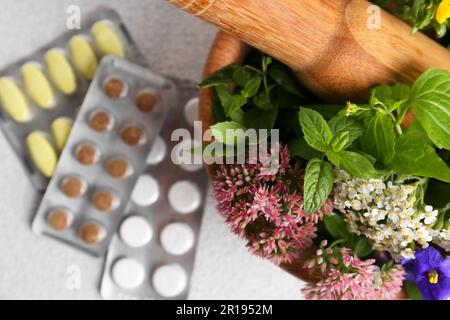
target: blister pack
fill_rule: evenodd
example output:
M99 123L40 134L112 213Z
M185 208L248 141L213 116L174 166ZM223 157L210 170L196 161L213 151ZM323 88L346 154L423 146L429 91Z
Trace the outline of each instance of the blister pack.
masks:
M111 238L116 231L137 180L146 167L146 159L168 113L178 100L178 94L173 82L131 62L111 56L103 58L88 91L54 174L44 195L33 223L33 230L39 234L43 233L83 249L94 255L104 255Z
M194 97L198 92L193 84L186 82L179 82L180 102L164 125L160 136L156 141L147 159L148 167L138 180L117 232L112 240L107 253L101 284L101 295L106 299L183 299L188 297L190 279L192 274L198 238L207 192L208 180L206 171L203 167L201 156L191 152L200 145L200 139L195 139L194 131L201 130L193 127L194 121L198 119L198 99Z
M45 46L0 71L0 126L7 139L23 164L35 188L44 191L55 169L59 156L63 149L70 132L74 118L84 98L90 82L96 72L100 58L106 55L114 55L142 65L147 63L129 34L122 20L115 11L105 8L98 8L83 19L82 30L72 30L64 33Z

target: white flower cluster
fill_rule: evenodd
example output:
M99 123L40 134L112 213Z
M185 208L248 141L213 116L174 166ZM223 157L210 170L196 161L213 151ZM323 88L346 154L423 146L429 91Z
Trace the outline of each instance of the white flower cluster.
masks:
M433 239L439 239L443 242L450 244L450 233L446 230L441 231L432 229L438 218L438 211L429 205L422 210L416 210L417 197L416 199L417 185L396 185L391 182L385 183L381 180L376 179L366 180L352 177L344 171L338 170L335 175L334 202L335 208L342 213L350 231L354 234L364 236L371 240L375 250L388 251L396 261L406 258L414 258L414 245L419 245L425 249Z

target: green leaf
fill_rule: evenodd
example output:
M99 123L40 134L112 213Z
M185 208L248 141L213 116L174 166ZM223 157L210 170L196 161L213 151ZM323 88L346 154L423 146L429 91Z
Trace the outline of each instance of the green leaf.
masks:
M306 160L310 160L314 158L318 158L322 156L322 153L310 147L303 138L298 138L300 139L296 139L289 141L288 146L289 151L292 156L294 156L302 158Z
M395 155L391 162L390 167L396 172L400 173L433 178L449 183L450 183L450 169L444 161L439 157L434 148L421 139L419 134L409 133L401 136L397 139L395 147Z
M236 70L241 68L240 66L236 65L229 65L225 67L216 72L205 79L197 86L200 88L207 88L219 85L220 84L229 84L234 82L233 79L233 74Z
M310 146L317 150L322 152L326 152L330 143L332 139L332 133L327 123L322 116L318 112L311 109L305 108L300 108L299 117L300 124L306 141Z
M245 131L247 127L245 127L239 123L232 121L227 121L225 122L221 122L214 125L210 127L212 135L221 143L231 145L236 144L236 141L240 138L238 134L240 129Z
M348 131L346 131L340 133L334 137L331 143L331 146L334 152L339 152L345 149L348 145L350 135Z
M354 117L345 116L340 114L340 116L336 116L331 119L328 123L332 132L334 136L341 134L343 132L349 132L349 139L347 143L343 149L347 148L357 139L363 134L364 128L362 122L358 120Z
M377 172L372 164L367 158L360 154L355 152L349 151L342 151L337 154L339 158L339 167L341 168L351 175L357 177L366 179L375 178L377 177Z
M355 247L354 249L354 253L360 258L365 258L371 254L373 250L372 247L372 246L368 239L361 237L357 242Z
M412 89L411 105L418 121L419 121L430 138L438 148L444 148L450 151L450 73L446 71L434 69L430 69L417 79Z
M351 236L350 232L348 231L347 226L345 222L340 215L332 214L329 216L325 216L324 219L325 226L328 232L336 239L349 239Z
M330 163L314 158L308 162L306 169L304 183L304 208L306 213L314 213L323 205L330 194L332 189L334 180L333 167Z
M269 76L280 86L285 90L290 93L299 97L305 97L295 77L290 68L283 64L276 61L269 69Z
M278 112L277 108L268 111L262 110L256 107L252 107L250 110L244 113L244 123L247 128L260 129L264 129L271 130L274 126L277 118Z
M212 102L212 113L214 121L214 123L221 122L223 122L227 120L227 117L221 104L220 99L214 96Z
M407 294L410 299L415 300L423 300L422 294L420 293L419 289L415 283L410 281L406 281L404 284L404 287Z
M340 165L340 159L339 154L331 150L328 150L326 153L326 155L328 159L334 166L339 167Z
M253 97L252 101L255 106L263 110L271 110L274 108L274 104L272 104L270 96L266 91L262 91Z
M241 92L242 96L243 96L246 98L250 98L256 95L260 87L262 79L262 77L255 77L248 81L244 88Z
M253 78L254 74L255 73L244 66L238 67L240 68L235 69L232 75L233 82L241 87L245 87L249 81Z
M395 146L395 140L396 136L395 131L394 124L391 118L385 114L379 113L369 121L361 138L361 142L362 150L378 159L386 165L390 162L394 154Z
M231 117L234 113L247 103L247 98L241 95L234 95L230 93L224 85L217 85L216 88L217 93L223 107L225 113L227 117Z
M386 85L378 86L372 89L370 98L369 103L372 107L377 107L381 106L387 111L391 112L403 106L408 101L410 94L411 88L407 85L398 83L391 86Z
M273 58L271 56L263 55L262 60L262 67L263 73L266 73L269 67L272 63L273 62Z
M429 138L427 134L423 128L420 123L417 119L414 119L404 131L405 134L415 134L422 140L426 142L431 145L434 145L432 141Z

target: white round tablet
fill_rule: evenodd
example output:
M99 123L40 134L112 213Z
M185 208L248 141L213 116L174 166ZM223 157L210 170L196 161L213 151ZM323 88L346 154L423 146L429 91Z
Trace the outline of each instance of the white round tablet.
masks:
M119 232L120 237L124 243L131 247L136 248L141 247L147 244L151 239L153 235L153 231L147 220L140 216L130 216L123 221L120 227Z
M196 96L195 98L190 99L186 104L184 108L184 116L186 121L189 125L193 127L195 121L199 121L199 100Z
M157 181L150 175L145 174L140 176L131 195L132 201L141 206L147 206L151 205L156 202L159 197L159 185Z
M117 285L123 289L127 290L131 290L136 288L143 283L145 276L145 270L143 265L138 261L134 259L130 258L122 258L114 263L111 271L112 277L114 281Z
M186 139L177 144L173 149L171 154L173 163L180 166L187 171L192 172L200 170L203 166L203 159L202 154L192 152L192 149L201 147L202 146L201 142L194 140L190 139Z
M188 224L182 223L171 223L165 227L161 233L160 238L161 244L164 249L169 253L175 255L182 255L189 251L193 247L194 243L194 233L192 229Z
M190 213L195 210L199 207L201 202L201 198L200 193L197 187L192 183L188 181L180 181L171 186L168 195L169 202L173 209L174 209L180 213L185 214Z
M174 297L182 293L186 287L187 283L187 276L185 271L180 265L176 264L172 264L166 265L160 267L154 272L152 281L154 289L162 296L168 298Z
M163 160L165 156L167 151L166 144L163 139L159 136L155 139L155 141L146 161L148 165L154 165L159 163Z

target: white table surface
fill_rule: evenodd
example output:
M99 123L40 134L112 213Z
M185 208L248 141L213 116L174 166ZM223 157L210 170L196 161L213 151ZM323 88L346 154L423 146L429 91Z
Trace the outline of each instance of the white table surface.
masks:
M121 15L154 70L163 73L198 81L211 42L216 32L214 28L178 10L162 0L94 0L0 0L0 68L14 61L51 40L65 28L67 15L66 10L68 5L80 5L83 14L102 4L115 8ZM102 259L90 257L82 252L45 237L38 237L31 232L30 226L36 205L36 195L23 170L5 139L0 134L0 299L100 299L98 287L102 270ZM190 293L190 299L299 299L302 282L269 263L251 255L244 247L244 243L231 234L216 211L213 200L210 195L205 212ZM68 270L75 265L81 272L81 288L74 289L67 285L69 278Z

